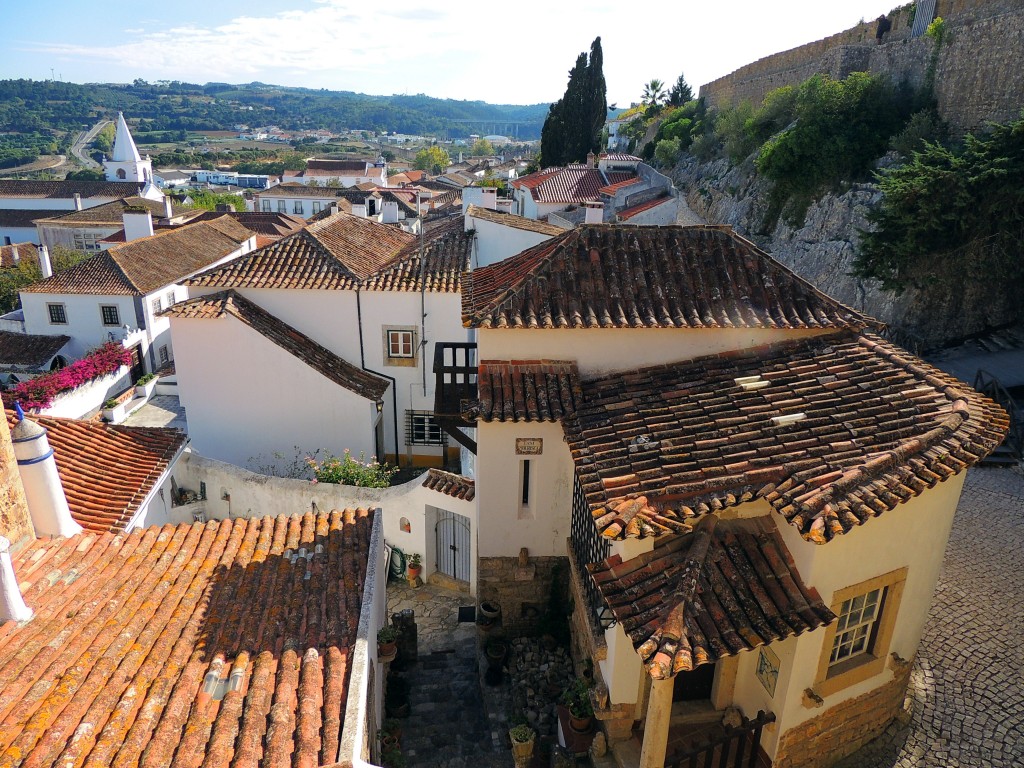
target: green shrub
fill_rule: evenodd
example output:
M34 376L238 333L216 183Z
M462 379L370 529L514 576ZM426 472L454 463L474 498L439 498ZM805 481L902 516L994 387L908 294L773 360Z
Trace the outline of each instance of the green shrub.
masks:
M721 145L713 133L706 133L697 136L692 142L689 148L690 153L696 157L700 162L709 162L717 155Z
M137 386L143 386L147 384L156 378L155 374L151 373L147 373L141 376L140 376L136 383Z
M924 109L912 114L904 129L893 137L890 143L890 147L906 159L910 158L913 152L922 150L925 143L944 142L948 136L948 127L934 109Z
M735 106L722 111L715 122L714 133L732 163L738 164L751 154L758 146L747 131L747 124L754 116L754 109L750 101L744 100Z
M376 461L375 456L369 461L365 461L365 454L361 453L358 459L354 459L347 448L341 458L328 454L321 462L311 456L306 457L306 462L312 470L315 478L314 482L322 482L349 485L360 487L372 487L379 488L388 487L393 476L398 470L394 467Z
M663 167L668 167L674 165L680 153L680 143L679 139L665 139L657 142L654 155L658 164Z

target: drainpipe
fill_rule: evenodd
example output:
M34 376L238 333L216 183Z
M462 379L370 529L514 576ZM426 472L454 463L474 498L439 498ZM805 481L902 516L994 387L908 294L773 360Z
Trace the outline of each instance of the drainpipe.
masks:
M417 210L419 217L419 249L421 296L421 339L422 389L424 398L426 398L426 389L427 385L426 376L426 349L427 341L425 335L425 320L426 316L425 305L425 274L424 251L424 221L420 198L421 193L417 190Z
M400 457L398 433L397 383L395 378L387 374L366 367L365 362L365 357L361 308L361 292L358 288L356 291L357 309L357 322L360 348L361 368L366 371L382 377L390 381L391 385L394 417L393 430L395 449L396 466L400 466Z

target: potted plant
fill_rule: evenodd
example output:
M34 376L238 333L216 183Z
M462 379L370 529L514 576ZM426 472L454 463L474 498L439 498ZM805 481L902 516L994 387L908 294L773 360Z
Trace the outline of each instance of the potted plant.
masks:
M570 727L577 732L588 732L591 726L593 715L593 709L589 693L589 688L585 680L581 678L575 678L563 692L560 702L569 709L570 719Z
M112 423L119 423L125 419L125 405L116 398L111 398L104 403L102 409L102 415L105 420Z
M511 741L513 756L517 764L524 764L532 758L536 733L529 725L523 724L519 724L510 729L508 733Z
M149 398L155 388L157 381L155 374L147 373L140 377L135 384L135 395L138 397Z
M400 635L400 631L396 627L386 625L379 630L377 634L378 648L378 660L385 662L393 661L397 654L397 641Z
M410 556L407 569L407 573L410 584L415 585L416 580L418 579L422 571L421 556L417 553L412 553Z
M406 760L400 749L393 747L382 750L382 762L385 768L405 768L406 764Z

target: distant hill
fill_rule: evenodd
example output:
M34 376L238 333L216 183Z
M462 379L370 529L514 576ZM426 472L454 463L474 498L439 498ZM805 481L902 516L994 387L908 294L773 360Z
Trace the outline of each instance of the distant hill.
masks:
M193 84L176 81L152 83L138 80L131 84L83 84L22 80L0 80L0 132L30 133L79 130L100 117L111 117L119 111L140 122L140 131L174 130L179 131L230 130L237 124L256 126L274 124L285 130L315 129L384 131L458 138L474 133L515 134L510 123L519 122L518 137L524 139L538 139L549 105L495 105L480 101L462 101L418 95L375 96L350 92L277 86L257 82L241 85L222 83Z

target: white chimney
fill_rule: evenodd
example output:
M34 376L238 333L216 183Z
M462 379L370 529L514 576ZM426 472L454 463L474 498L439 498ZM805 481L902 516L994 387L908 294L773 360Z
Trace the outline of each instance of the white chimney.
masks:
M169 195L165 195L164 200L164 216L167 220L173 218L174 214L171 199Z
M19 421L11 432L15 456L34 528L37 536L71 536L82 532L82 527L73 520L58 473L52 450L47 439L47 430L25 416L19 404L15 405Z
M597 158L595 154L591 151L587 153L586 162L587 167L596 167L597 163Z
M604 204L600 202L585 202L585 224L589 225L594 224L599 224L603 223Z
M397 223L399 219L398 214L398 205L397 201L388 200L383 201L382 208L381 223L388 224Z
M17 245L15 244L11 246L12 250L11 254L12 258L12 262L16 265L20 262L20 257Z
M488 210L497 210L497 189L493 187L484 187L481 192L481 203L482 207Z
M0 536L0 622L5 622L9 620L20 622L29 620L33 615L33 611L24 603L13 567L10 551L11 545L7 538Z
M45 279L51 277L53 273L52 267L47 246L41 245L37 249L39 265L42 277Z
M123 213L123 220L125 237L125 241L129 242L140 238L152 236L154 233L152 215L148 209L126 209Z
M74 193L73 196L74 210L81 211L83 207L80 193Z
M353 203L352 206L352 215L362 218L367 218L367 205L364 203L359 204Z

